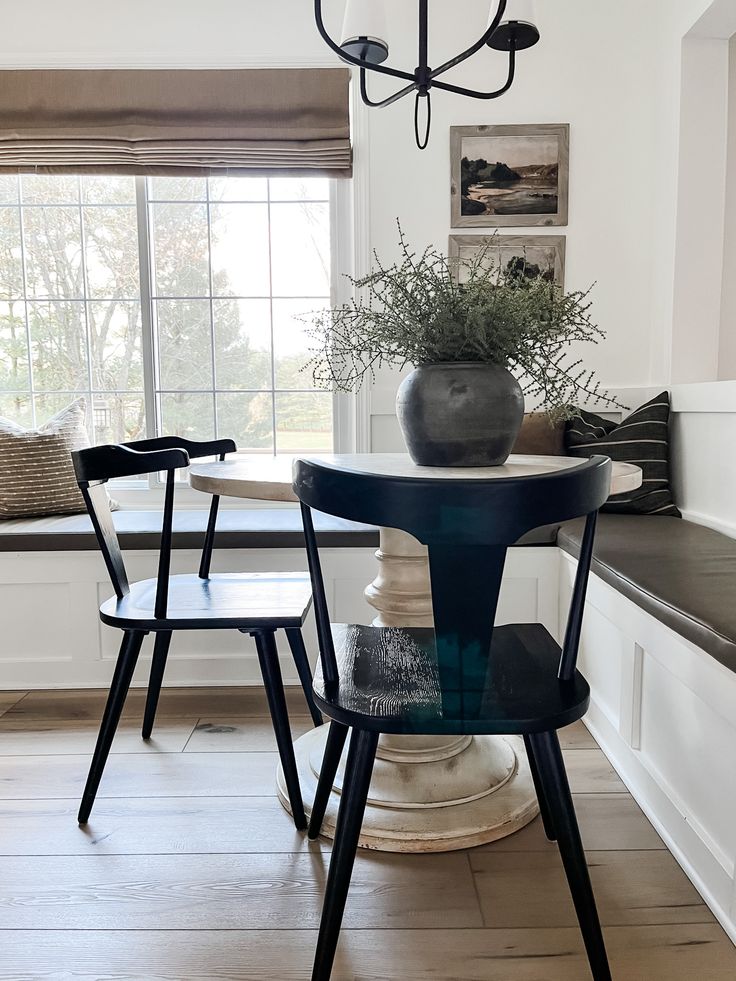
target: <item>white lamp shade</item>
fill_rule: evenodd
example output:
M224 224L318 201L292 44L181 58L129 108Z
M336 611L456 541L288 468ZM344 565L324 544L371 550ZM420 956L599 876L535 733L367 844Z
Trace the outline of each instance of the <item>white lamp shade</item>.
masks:
M342 44L363 37L380 42L388 48L387 38L385 0L347 0L345 10L342 33Z
M516 21L536 25L536 13L534 0L508 0L507 6L501 23L507 23L510 21ZM490 7L488 24L490 24L493 19L498 8L498 4L497 0L492 0Z

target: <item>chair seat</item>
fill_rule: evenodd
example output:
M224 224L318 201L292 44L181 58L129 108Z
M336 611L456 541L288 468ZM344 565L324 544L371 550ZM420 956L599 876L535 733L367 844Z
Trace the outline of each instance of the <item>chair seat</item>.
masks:
M175 575L170 577L166 618L158 620L154 613L157 580L150 579L132 583L128 594L120 600L113 596L99 607L102 622L125 629L152 630L218 628L246 629L260 627L277 628L297 628L302 625L311 604L311 585L307 573L278 573L264 574L226 573L213 575L203 580L196 575Z
M462 668L456 649L438 653L432 628L404 628L333 624L332 629L338 666L338 684L327 690L319 667L314 681L315 701L327 716L346 725L362 729L401 734L478 733L516 734L551 731L572 723L585 715L589 701L589 685L578 671L569 683L557 680L561 648L541 624L517 624L495 627L489 656L462 652Z

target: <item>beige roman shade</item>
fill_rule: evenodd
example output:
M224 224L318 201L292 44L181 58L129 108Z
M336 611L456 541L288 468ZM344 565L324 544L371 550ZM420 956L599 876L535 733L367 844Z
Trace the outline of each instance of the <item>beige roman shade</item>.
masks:
M254 174L286 171L294 175L349 177L351 172L348 96L349 72L343 68L315 69L180 70L0 70L0 172L157 174L161 175Z

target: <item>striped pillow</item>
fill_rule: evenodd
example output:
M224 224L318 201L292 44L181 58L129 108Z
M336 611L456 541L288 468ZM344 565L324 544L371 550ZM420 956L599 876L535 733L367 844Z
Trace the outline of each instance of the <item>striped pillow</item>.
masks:
M52 418L37 430L27 430L4 418L0 418L0 519L6 519L64 513L77 513L87 511L77 484L70 454L74 450L89 446L89 440L85 424L86 402L84 398L79 398Z
M615 461L635 464L643 470L643 481L640 489L611 497L601 510L613 513L632 514L652 514L682 517L674 503L669 482L669 394L665 391L633 412L619 424L580 409L567 425L565 439L568 453L573 456L587 457L597 453L608 456Z

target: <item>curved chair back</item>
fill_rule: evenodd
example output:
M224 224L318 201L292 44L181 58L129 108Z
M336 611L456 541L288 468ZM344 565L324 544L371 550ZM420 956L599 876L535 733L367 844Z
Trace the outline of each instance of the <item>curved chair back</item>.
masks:
M228 453L237 451L233 440L194 441L172 436L168 436L119 444L106 444L74 451L72 457L78 484L84 499L116 595L120 599L129 592L129 583L104 484L109 480L166 471L166 481L154 616L161 619L166 616L171 555L175 475L176 470L188 466L191 459L217 455L221 460ZM213 496L199 574L203 578L208 577L219 498Z
M337 673L324 588L311 515L312 508L350 520L405 530L428 547L433 610L438 657L446 674L453 664L464 674L486 671L507 548L533 528L582 516L587 518L559 671L560 680L569 680L574 675L597 513L610 492L611 460L599 456L552 472L531 476L511 477L489 474L465 477L461 470L421 474L414 467L404 475L380 471L380 457L371 472L347 469L326 459L299 459L294 462L294 490L301 503L315 604L325 683L335 682Z

